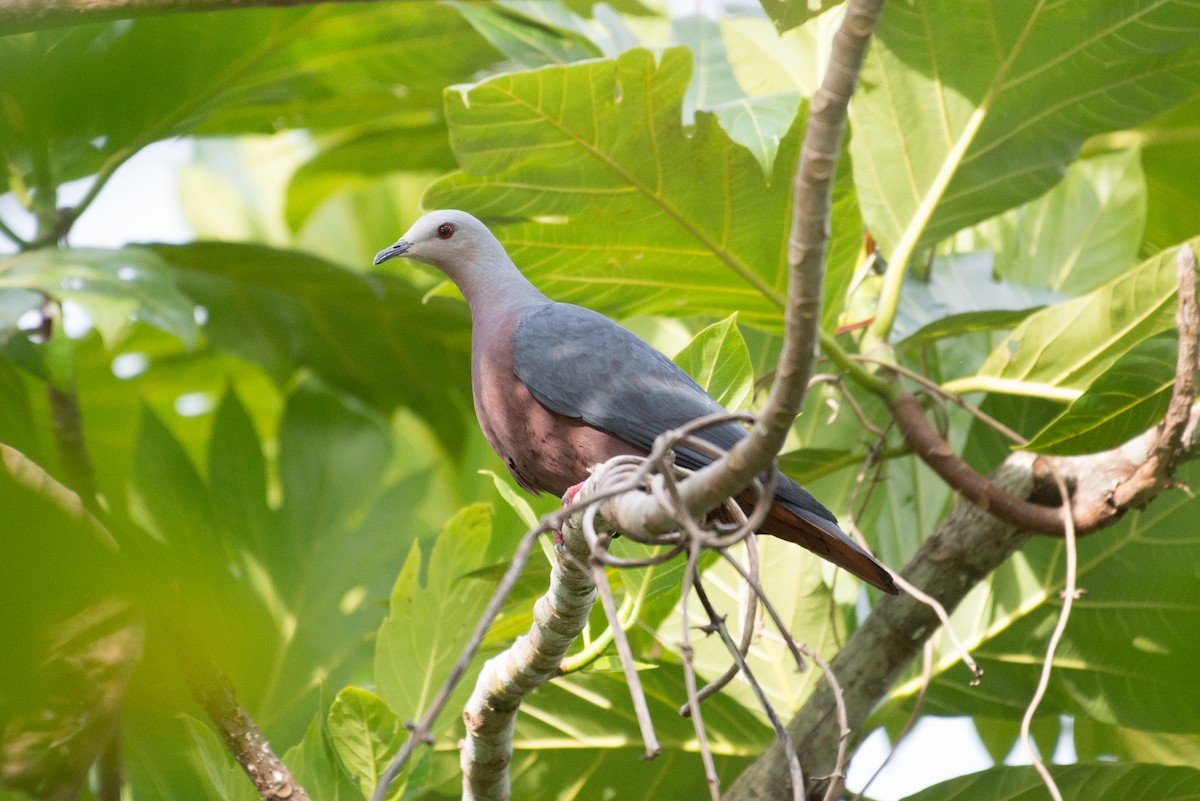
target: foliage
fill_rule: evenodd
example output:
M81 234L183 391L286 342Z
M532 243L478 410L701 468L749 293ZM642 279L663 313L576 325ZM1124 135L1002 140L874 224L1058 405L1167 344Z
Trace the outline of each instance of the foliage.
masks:
M550 295L609 313L664 347L730 408L755 409L780 351L793 171L836 4L765 1L764 11L670 20L636 4L501 0L492 3L327 5L158 16L0 37L0 220L8 251L0 262L0 550L0 633L11 648L0 691L0 798L86 797L88 771L118 731L130 798L254 797L189 696L181 656L195 646L219 662L252 715L314 798L363 799L444 677L531 516L557 503L518 497L476 428L468 392L469 319L464 306L433 272L408 263L368 273L369 253L393 241L423 206L460 206L486 219L530 278ZM822 329L845 351L887 356L983 406L1045 453L1106 450L1159 421L1174 376L1175 251L1197 231L1196 139L1200 124L1200 25L1189 2L889 3L865 70L837 180ZM1060 649L1040 725L1072 716L1079 764L1055 769L1069 797L1193 799L1200 780L1179 755L1200 753L1200 699L1190 678L1199 659L1197 500L1178 492L1080 545L1080 598ZM622 680L605 659L537 691L518 720L513 776L523 798L699 797L706 787L690 722L680 720L679 564L614 576L637 624L631 630L665 755L644 764ZM879 398L847 378L814 387L781 463L900 568L950 508L950 490L899 447ZM1033 689L1062 584L1062 544L1038 539L975 589L953 616L954 627L986 669L983 685L968 687L956 653L939 633L924 714L967 716L1002 760ZM72 227L119 169L150 144L183 135L199 143L181 182L197 241L72 248ZM857 628L865 590L802 550L764 544L768 591L796 636L830 657ZM704 705L719 775L726 785L770 742L771 732L743 684ZM438 745L408 766L394 798L455 795L459 722L452 710L440 721ZM1028 769L999 767L924 789L917 799L1035 797L1041 784ZM768 627L750 657L781 712L797 710L818 676L793 674ZM945 416L951 444L985 472L1011 452L1008 441L954 407ZM533 564L486 640L496 650L524 628L548 568ZM915 668L871 719L894 734L920 694ZM707 678L724 671L723 651L710 639L696 642L697 670ZM709 570L732 619L740 589L726 566ZM883 455L865 493L856 478L871 452Z

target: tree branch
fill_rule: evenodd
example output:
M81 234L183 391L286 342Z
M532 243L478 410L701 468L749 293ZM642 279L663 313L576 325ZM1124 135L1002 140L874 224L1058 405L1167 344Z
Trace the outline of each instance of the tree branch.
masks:
M589 546L579 530L568 528L555 550L557 558L552 569L550 587L534 606L534 619L528 634L518 639L509 649L488 661L478 676L475 689L463 711L466 733L461 750L464 799L508 799L510 791L508 769L512 756L512 738L519 705L526 695L558 674L560 665L568 649L586 625L597 591L589 569Z
M835 36L828 71L810 105L798 169L793 185L793 214L789 247L790 282L786 307L783 348L771 393L752 430L727 456L704 468L679 486L682 505L690 514L704 514L748 486L755 477L766 471L781 448L802 403L820 340L819 320L833 181L840 155L848 102L855 89L869 42L882 11L883 0L851 0ZM623 498L619 504L607 503L600 509L605 519L619 531L639 530L660 533L676 527L676 522L653 497Z

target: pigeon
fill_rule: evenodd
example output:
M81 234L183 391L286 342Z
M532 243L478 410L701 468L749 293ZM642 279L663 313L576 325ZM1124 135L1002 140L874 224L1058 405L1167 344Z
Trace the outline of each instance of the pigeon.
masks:
M472 385L476 414L485 437L519 485L533 494L548 492L561 496L587 479L590 468L619 455L647 455L658 435L701 417L726 411L685 372L638 336L593 310L549 299L523 275L485 224L462 210L438 210L425 214L396 242L374 256L375 266L397 257L411 258L439 269L458 287L469 305L472 321ZM841 530L834 515L797 483L779 472L772 507L760 531L802 546L887 593L898 593L889 571ZM725 451L749 434L741 424L732 421L703 430L698 436ZM696 470L713 461L709 455L681 447L676 452L677 465ZM752 504L753 492L738 497L738 503Z

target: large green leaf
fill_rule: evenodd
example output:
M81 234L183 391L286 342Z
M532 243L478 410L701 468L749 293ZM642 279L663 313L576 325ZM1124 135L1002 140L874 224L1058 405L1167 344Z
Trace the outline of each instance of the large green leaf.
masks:
M484 566L492 531L490 506L476 505L461 510L442 530L424 568L420 549L412 549L395 584L391 597L390 614L381 626L376 641L375 678L378 691L390 707L404 720L416 720L427 708L466 643L492 592L492 584L468 575ZM448 707L453 710L461 709L471 688L465 683L460 685Z
M846 636L845 620L834 612L833 592L825 582L819 558L808 551L773 537L760 537L761 587L794 639L809 645L826 659L832 659ZM822 676L814 666L800 673L791 653L773 623L763 612L759 621L763 629L754 638L746 661L776 712L785 719L796 712ZM706 571L702 581L735 641L742 637L740 602L749 591L734 568L722 560ZM699 631L710 622L697 599L689 598L690 637L697 672L706 679L717 679L733 661L720 636ZM760 707L748 682L739 678L724 691L737 700L749 711L766 723L766 714ZM658 628L658 639L674 649L682 647L681 613L680 605ZM740 549L733 555L745 564L745 557ZM852 582L849 576L838 581Z
M1038 396L1060 400L1073 400L1120 357L1138 344L1173 327L1176 295L1175 250L1161 253L1084 296L1037 311L1018 326L988 357L976 376L949 383L947 387L958 391L981 390Z
M141 320L174 334L190 346L195 340L194 304L176 288L169 266L153 251L140 248L128 248L117 250L44 248L13 257L0 264L0 295L16 291L35 290L50 298L78 303L109 342L116 340L132 320Z
M518 718L511 772L515 795L534 798L619 798L623 799L698 798L707 794L691 721L680 717L677 711L686 699L681 667L668 665L640 673L657 735L665 750L656 760L646 761L630 703L628 689L620 673L573 674L545 684L525 700ZM720 777L727 785L768 743L772 732L737 702L719 694L705 701L702 710Z
M795 124L780 145L769 182L751 152L733 142L710 113L698 112L693 129L682 126L682 105L690 74L690 53L671 48L658 55L642 50L627 51L614 61L596 61L505 75L446 95L447 113L453 147L463 171L433 185L425 200L427 207L460 207L494 220L494 229L513 257L542 288L559 299L580 301L609 312L727 315L737 309L746 324L778 330L779 305L786 290L786 239L791 177L797 158L799 126Z
M1061 183L1036 200L981 224L984 242L996 251L996 272L1011 282L1059 290L1074 295L1089 291L1120 274L1136 261L1146 220L1146 187L1139 151L1129 149L1088 158L1071 165Z
M352 393L387 411L401 404L415 409L453 449L461 449L465 436L465 411L470 408L467 315L461 305L439 301L424 306L413 286L392 276L380 274L358 275L311 256L246 245L210 243L156 249L176 270L180 287L207 310L209 342L252 360L282 383L299 368L309 367L327 382Z
M1078 586L1085 591L1076 601L1055 658L1048 692L1039 712L1085 714L1101 722L1150 731L1185 733L1200 730L1200 692L1186 668L1200 658L1200 602L1194 590L1200 554L1194 523L1200 503L1179 492L1158 498L1148 510L1132 514L1115 527L1079 541ZM953 616L957 630L985 672L982 685L969 687L955 651L940 639L934 679L926 697L926 711L1020 719L1037 683L1047 639L1060 610L1063 584L1063 543L1036 537L965 600ZM893 696L909 700L920 682L914 678L896 689ZM1193 486L1200 470L1189 464L1178 477Z
M907 245L933 242L969 225L1035 197L1057 183L1087 136L1138 124L1200 92L1200 48L1196 44L1200 21L1190 4L1143 0L1120 4L1094 0L1066 4L1027 0L994 6L984 0L966 2L888 3L870 53L852 109L854 169L868 226L890 256L902 241Z
M1192 801L1200 798L1200 771L1190 768L1132 764L1090 764L1049 767L1063 798L1096 801ZM1047 787L1034 768L1005 766L947 781L907 797L906 801L1038 801L1047 797Z
M1147 222L1145 235L1147 255L1196 235L1196 219L1200 218L1200 199L1186 182L1180 182L1180 176L1200 175L1200 97L1177 108L1148 124L1143 131L1133 137L1142 147L1142 159L1147 185Z
M674 361L694 378L711 396L728 409L737 410L744 408L752 398L754 377L746 344L736 324L737 319L735 314L704 329L685 348L675 355Z
M0 124L0 143L11 167L0 180L30 185L41 182L50 168L56 181L84 176L154 141L196 129L208 135L293 128L325 129L385 119L419 108L430 110L436 126L440 91L449 81L464 80L499 57L460 17L426 2L388 5L232 11L219 14L162 16L0 38L0 69L6 77Z
M1159 337L1144 342L1120 358L1056 419L1043 429L1024 447L1032 452L1064 455L1098 452L1114 448L1144 431L1162 419L1169 403L1175 380L1178 345L1176 339Z

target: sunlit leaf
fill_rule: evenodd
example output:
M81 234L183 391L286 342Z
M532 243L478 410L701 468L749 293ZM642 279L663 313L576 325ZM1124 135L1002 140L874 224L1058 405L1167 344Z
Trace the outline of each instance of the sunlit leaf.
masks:
M906 236L911 242L932 243L960 229L1040 195L1058 182L1088 136L1141 123L1200 92L1200 48L1195 44L1200 22L1190 5L1143 0L1116 5L1103 0L1058 4L1029 0L1005 4L1002 14L983 0L962 3L888 4L877 31L851 112L854 135L851 142L859 191L868 226L889 256Z
M722 405L731 410L738 410L744 407L752 397L754 378L745 341L737 327L737 316L733 315L702 330L685 348L675 355L674 361L687 372L713 397Z
M1200 772L1194 769L1132 764L1089 764L1085 765L1050 765L1050 771L1063 797L1099 801L1149 801L1168 798L1174 801L1193 801L1200 798ZM1047 786L1032 766L1012 767L1004 766L944 782L907 797L907 801L1039 801L1047 796Z
M1035 436L1024 448L1033 452L1062 455L1094 453L1116 447L1157 423L1166 411L1174 385L1178 347L1176 339L1167 337L1147 340L1120 358L1054 421Z

